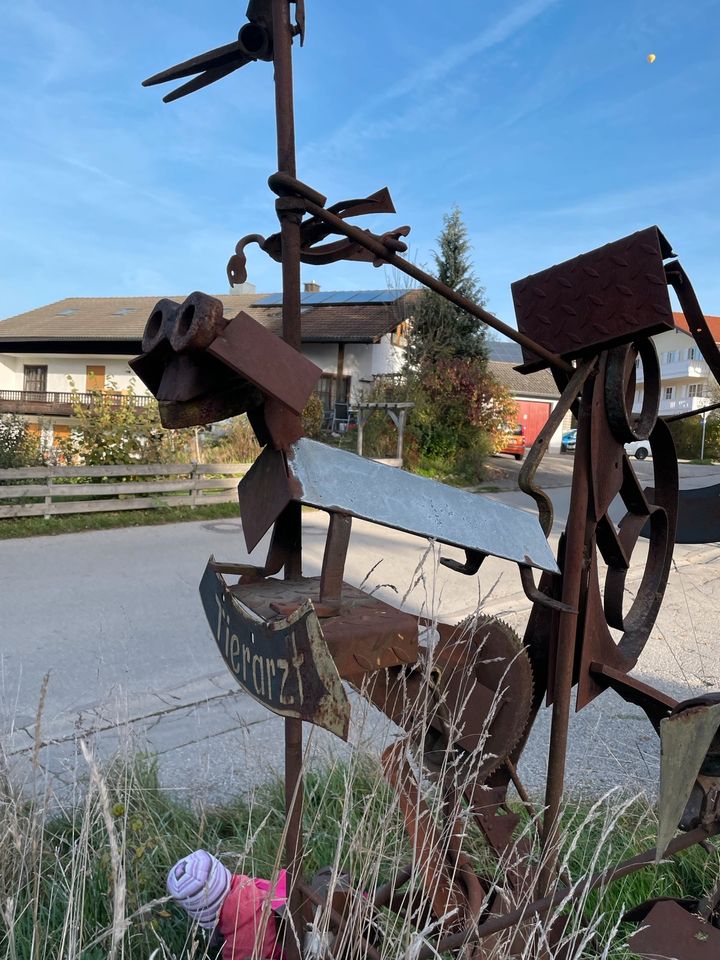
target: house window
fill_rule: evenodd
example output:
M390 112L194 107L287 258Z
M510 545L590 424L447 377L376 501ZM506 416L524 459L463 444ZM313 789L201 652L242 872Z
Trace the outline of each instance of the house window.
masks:
M61 441L69 439L70 435L70 426L61 424L53 424L53 446L57 446Z
M692 348L688 348L687 353L687 360L691 360L695 359L696 353L696 352L695 348L690 347Z
M316 392L320 399L323 405L323 409L327 412L333 411L335 403L347 403L350 390L350 377L342 377L338 384L338 378L331 374L323 374L316 388Z
M664 400L672 400L674 391L674 387L666 387L664 391Z
M23 390L27 392L38 392L45 393L47 389L47 365L41 366L24 366L24 383Z
M705 397L705 384L690 384L688 387L688 397Z
M105 365L88 365L86 368L86 392L103 391L105 388Z

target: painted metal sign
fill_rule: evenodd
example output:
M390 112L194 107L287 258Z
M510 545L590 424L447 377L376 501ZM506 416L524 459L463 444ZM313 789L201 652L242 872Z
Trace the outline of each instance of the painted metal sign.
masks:
M343 739L347 739L350 714L350 706L336 667L325 642L318 618L309 599L287 618L267 621L239 602L228 587L221 573L222 567L211 556L200 584L200 594L207 619L223 659L239 685L255 699L280 716L297 718L325 728Z

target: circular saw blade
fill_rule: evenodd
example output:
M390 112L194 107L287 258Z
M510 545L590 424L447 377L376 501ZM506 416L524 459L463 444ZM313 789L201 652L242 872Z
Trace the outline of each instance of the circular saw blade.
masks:
M476 782L482 783L501 765L521 739L529 720L533 695L533 675L527 652L519 636L508 624L496 617L470 617L455 627L438 623L439 639L433 650L428 652L427 667L433 682L433 692L436 708L430 714L422 748L424 765L430 773L438 774L452 762L460 766L464 775L471 771Z

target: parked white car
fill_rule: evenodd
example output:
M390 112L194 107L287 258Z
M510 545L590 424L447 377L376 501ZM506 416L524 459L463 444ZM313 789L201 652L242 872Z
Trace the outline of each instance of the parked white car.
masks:
M639 460L644 460L650 453L650 445L648 440L639 440L637 441L629 442L625 444L625 451L630 455L634 455Z

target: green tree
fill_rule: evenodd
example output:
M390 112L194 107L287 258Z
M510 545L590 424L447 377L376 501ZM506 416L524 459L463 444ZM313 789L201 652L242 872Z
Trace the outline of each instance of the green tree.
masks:
M479 319L456 306L438 294L425 290L415 306L408 353L408 364L416 370L425 363L457 358L485 361L487 357L485 341L486 327ZM437 241L439 249L434 253L437 278L459 293L481 306L485 303L484 291L474 273L470 260L471 247L459 208L455 207L443 220L443 228Z

